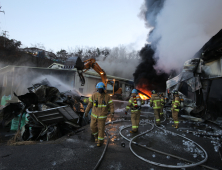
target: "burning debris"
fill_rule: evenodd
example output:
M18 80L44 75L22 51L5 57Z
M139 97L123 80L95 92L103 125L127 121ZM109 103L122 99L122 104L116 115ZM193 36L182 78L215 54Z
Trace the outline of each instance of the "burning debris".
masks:
M24 94L19 96L14 92L14 96L18 98L21 101L16 103L11 103L1 110L0 115L0 121L3 127L10 123L13 119L13 118L17 119L17 124L15 125L13 130L18 130L17 137L14 137L14 142L23 140L26 141L34 141L38 140L45 141L52 140L60 137L68 133L72 132L82 126L87 124L89 122L83 118L84 111L83 102L80 96L77 96L73 91L60 92L57 88L49 86L51 84L45 78L45 80L28 88L29 93Z

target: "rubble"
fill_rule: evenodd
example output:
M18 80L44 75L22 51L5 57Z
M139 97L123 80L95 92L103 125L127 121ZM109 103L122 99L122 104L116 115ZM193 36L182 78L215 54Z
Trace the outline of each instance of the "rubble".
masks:
M14 92L14 97L18 97L19 102L7 104L0 112L0 122L3 127L7 125L12 121L11 130L18 130L15 136L11 139L9 143L19 142L24 141L47 141L56 139L66 134L71 135L75 133L79 133L77 129L87 124L88 124L89 120L83 119L84 109L83 102L80 96L70 90L70 91L61 92L55 87L50 86L50 84L46 78L41 83L35 84L28 88L29 93L24 94L19 96Z

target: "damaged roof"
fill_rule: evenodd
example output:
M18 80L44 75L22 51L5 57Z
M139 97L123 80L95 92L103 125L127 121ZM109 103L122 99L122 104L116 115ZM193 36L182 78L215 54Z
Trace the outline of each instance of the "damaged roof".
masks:
M200 58L204 60L204 61L208 61L217 59L221 57L222 55L222 29L215 35L206 43L204 45L194 56L193 58Z

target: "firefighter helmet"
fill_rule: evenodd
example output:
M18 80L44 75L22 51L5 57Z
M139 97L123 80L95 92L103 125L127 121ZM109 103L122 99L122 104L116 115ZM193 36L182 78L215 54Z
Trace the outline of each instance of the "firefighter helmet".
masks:
M138 92L135 88L134 90L133 88L132 93L138 94Z
M99 82L96 86L97 89L103 88L101 89L105 90L105 86L103 82Z
M156 91L154 90L150 91L153 93L151 94L156 94Z

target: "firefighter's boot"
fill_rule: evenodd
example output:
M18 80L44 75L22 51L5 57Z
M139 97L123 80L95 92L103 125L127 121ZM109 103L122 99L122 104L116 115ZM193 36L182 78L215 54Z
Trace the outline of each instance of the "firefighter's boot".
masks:
M175 124L174 128L177 129L179 128L179 124Z
M103 140L98 140L97 144L97 148L98 147L102 146L103 142Z
M137 133L138 129L134 130L131 130L130 133Z
M156 125L159 126L160 126L160 121L156 121Z
M96 142L98 142L98 135L94 135L95 141Z

